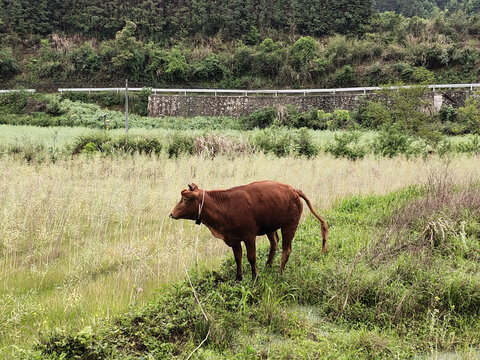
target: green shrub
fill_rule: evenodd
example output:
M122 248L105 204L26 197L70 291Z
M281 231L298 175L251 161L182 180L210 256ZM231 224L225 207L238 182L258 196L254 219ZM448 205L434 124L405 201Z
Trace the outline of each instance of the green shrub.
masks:
M246 36L245 43L248 45L254 45L258 43L260 35L258 30L256 26L252 25L251 25L249 30Z
M456 148L458 152L463 153L479 155L480 153L480 136L476 135L472 136L470 136L467 141L468 142L462 142L456 145Z
M267 128L256 134L253 141L254 145L262 150L266 153L272 153L278 156L285 156L293 152L294 141L291 132L285 129L280 128L272 126L274 127Z
M258 47L258 51L252 55L252 72L256 75L274 78L278 75L282 66L285 62L287 55L287 50L280 44L275 42L271 39L267 37Z
M354 68L350 65L347 65L342 68L336 71L333 78L333 84L334 86L343 87L348 87L357 85L357 80Z
M84 145L82 150L80 151L84 154L88 154L86 155L92 154L98 151L99 151L96 144L92 142L88 142L88 143Z
M272 153L279 157L288 155L293 153L295 148L295 135L294 131L281 127L274 126L267 128L260 131L255 134L252 140L252 145L262 150L266 153Z
M469 96L466 101L464 106L457 109L458 119L458 123L463 127L465 132L477 134L480 134L480 95L476 95L472 96Z
M121 153L130 154L137 153L147 155L159 154L163 147L161 143L158 139L148 136L134 136L126 135L118 137L112 137L107 134L99 132L87 135L83 135L76 138L74 142L69 147L69 152L74 155L81 153L90 154L97 152L105 154Z
M234 67L233 72L237 75L244 76L250 72L252 67L252 60L253 52L250 47L242 46L236 50L233 56L233 65Z
M3 112L14 114L24 114L28 99L31 97L31 94L23 91L18 92L12 92L4 94L0 94L0 107Z
M375 138L373 142L373 148L374 154L382 156L391 158L397 155L402 154L408 155L412 141L407 135L396 126L392 125L393 126L385 126L378 134Z
M290 56L289 60L291 65L296 71L300 71L316 57L318 48L318 44L316 40L309 36L299 38L290 49Z
M366 155L367 151L366 146L360 144L361 134L360 132L344 132L343 134L334 134L334 142L327 145L325 149L326 152L332 154L335 158L344 157L354 161L362 158Z
M453 106L449 105L450 106L442 106L440 109L438 114L440 119L442 123L447 123L456 122L458 117L457 112L457 111Z
M294 124L295 127L300 128L304 127L315 130L326 130L328 126L327 121L327 117L324 116L324 112L321 110L311 110L310 112L303 114L298 114L298 115Z
M97 51L93 49L92 45L88 42L84 42L79 46L72 49L67 55L68 60L71 62L74 69L75 74L90 78L96 75L96 74L102 67L102 61Z
M218 56L214 55L210 55L204 59L192 64L193 72L193 78L198 81L219 81L223 79L227 74L228 70L219 60Z
M404 88L393 90L386 88L379 93L385 99L383 100L387 107L391 118L391 122L397 124L401 129L409 132L412 134L416 133L418 130L431 122L431 117L424 111L432 105L427 95L430 90L424 86L414 86L416 87ZM387 116L385 121L389 121L388 117L385 112L380 106L376 110L379 115L376 122L379 123L381 117Z
M188 154L192 154L194 150L194 138L192 135L176 132L172 135L171 135L168 141L167 150L169 157L177 157L183 153Z
M411 79L413 83L420 84L431 84L435 82L435 75L430 71L423 67L418 67L413 70Z
M369 101L366 105L363 110L364 112L361 121L360 125L365 128L370 129L377 129L381 127L392 123L392 119L389 111L385 105L379 102L375 102Z
M307 156L309 158L315 156L319 153L319 148L314 144L313 138L311 134L307 128L300 128L297 133L295 149L298 154Z
M0 49L0 80L7 80L13 77L20 72L20 68L16 60L13 55L12 49L7 48L5 49Z
M78 136L69 146L70 154L75 155L84 152L85 147L87 147L87 152L100 151L102 150L102 146L106 143L111 142L111 137L103 133L100 132L91 134Z
M258 128L262 129L268 127L272 125L277 115L277 111L275 107L267 107L262 109L256 110L246 117L243 117L241 120L247 130Z
M165 72L168 81L172 83L182 82L186 79L188 66L185 56L181 52L177 47L171 50L166 59Z

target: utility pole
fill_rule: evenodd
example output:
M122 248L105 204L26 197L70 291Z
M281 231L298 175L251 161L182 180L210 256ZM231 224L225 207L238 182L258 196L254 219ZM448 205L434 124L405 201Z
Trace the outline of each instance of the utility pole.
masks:
M126 79L125 86L125 128L127 134L128 132L128 79Z

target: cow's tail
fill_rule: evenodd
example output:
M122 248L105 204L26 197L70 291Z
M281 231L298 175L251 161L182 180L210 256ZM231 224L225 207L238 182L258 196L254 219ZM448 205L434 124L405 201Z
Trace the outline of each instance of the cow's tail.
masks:
M304 193L300 190L296 190L297 194L302 198L304 199L307 205L314 216L319 220L321 224L322 240L322 251L323 253L326 249L327 240L328 234L328 227L326 222L314 209L310 201Z

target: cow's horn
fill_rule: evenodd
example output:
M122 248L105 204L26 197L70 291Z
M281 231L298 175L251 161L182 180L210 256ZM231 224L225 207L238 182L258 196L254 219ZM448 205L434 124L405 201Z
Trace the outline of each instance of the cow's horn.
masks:
M192 191L198 188L198 186L196 184L192 183L193 184L188 184L189 190Z

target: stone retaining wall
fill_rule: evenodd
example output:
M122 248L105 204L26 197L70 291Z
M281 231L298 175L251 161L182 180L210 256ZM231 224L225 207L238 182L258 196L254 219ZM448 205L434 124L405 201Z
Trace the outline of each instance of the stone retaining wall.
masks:
M256 95L243 96L185 95L160 95L154 94L150 95L148 105L148 115L153 117L172 116L188 117L199 116L228 116L237 118L243 115L249 114L255 110L271 106L284 106L288 104L295 106L303 113L313 109L321 109L329 113L337 109L354 110L365 100L372 100L382 95L374 93L364 95L356 94L291 96L287 95L278 96L270 95L266 96ZM437 111L444 104L458 107L463 105L469 91L453 91L448 93L438 92L432 92L428 94L432 105L432 111Z

